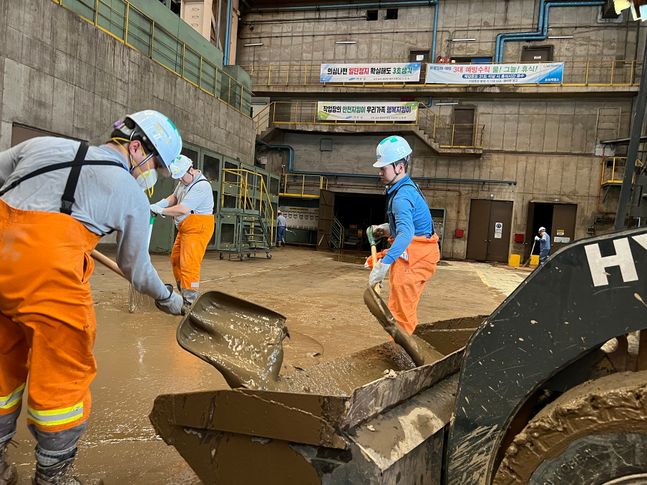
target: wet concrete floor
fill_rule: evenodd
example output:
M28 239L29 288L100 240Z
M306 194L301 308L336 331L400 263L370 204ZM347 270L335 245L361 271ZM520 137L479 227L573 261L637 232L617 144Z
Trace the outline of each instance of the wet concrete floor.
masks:
M144 302L135 314L127 313L128 285L117 276L97 264L92 280L98 323L95 351L98 364L98 375L92 386L93 409L88 430L81 441L77 467L82 478L102 478L107 485L128 483L147 484L199 483L197 478L175 450L156 437L148 418L155 397L160 394L226 388L225 380L214 368L180 348L175 339L176 328L181 318L162 314ZM363 304L363 294L369 274L361 265L336 261L331 254L293 247L276 249L271 260L261 257L244 261L219 260L218 253L208 253L203 266L201 290L217 290L258 303L286 316L291 338L284 341L285 354L282 374L295 373L301 369L382 343L389 337ZM530 272L483 264L451 261L441 263L435 276L426 288L418 313L421 322L427 322L490 313ZM21 484L28 484L33 473L33 440L26 430L23 413L19 422L18 447L10 447L10 458L18 464ZM163 279L173 281L167 256L154 256L153 260Z

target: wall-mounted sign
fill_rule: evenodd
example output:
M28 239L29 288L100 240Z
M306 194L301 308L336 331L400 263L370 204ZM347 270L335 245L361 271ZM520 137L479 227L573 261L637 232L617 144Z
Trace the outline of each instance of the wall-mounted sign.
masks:
M496 239L500 239L502 238L503 224L502 222L496 222L494 228L494 238Z
M393 63L371 64L321 64L320 75L320 82L325 83L339 83L343 82L358 83L366 83L411 82L416 82L420 80L421 63L417 62L415 63Z
M563 83L563 77L564 63L542 63L538 64L427 64L425 83L432 84L538 84Z
M414 122L417 120L418 107L418 102L355 102L319 101L317 111L317 119L321 121L361 121Z

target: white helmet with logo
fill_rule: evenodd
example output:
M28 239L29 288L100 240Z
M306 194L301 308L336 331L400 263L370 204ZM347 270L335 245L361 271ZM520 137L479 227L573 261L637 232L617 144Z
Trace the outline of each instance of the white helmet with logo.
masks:
M121 122L115 123L115 128L123 129L124 121L127 128L128 126L127 120L132 120L137 126L148 142L154 149L161 163L168 168L181 152L182 146L182 139L177 129L171 120L163 114L153 110L144 110L126 116L120 127L116 125Z
M373 167L380 168L394 163L400 160L405 159L410 156L413 151L407 141L402 136L392 135L381 140L377 146L376 151L376 156L377 160L373 165Z
M172 179L178 179L182 178L193 164L192 160L184 155L180 155L170 164L169 169Z

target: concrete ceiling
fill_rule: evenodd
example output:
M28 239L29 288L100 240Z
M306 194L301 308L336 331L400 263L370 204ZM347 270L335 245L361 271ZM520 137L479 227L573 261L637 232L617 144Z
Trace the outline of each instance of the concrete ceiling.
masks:
M373 1L367 0L327 0L323 1L311 0L241 0L240 5L242 9L246 10L260 8L266 9L269 8L291 6L299 6L306 5L310 6L323 5L348 4L364 4L368 3L383 4L388 4L388 6L392 6L395 4L406 2L408 0L397 0L381 1L377 0Z

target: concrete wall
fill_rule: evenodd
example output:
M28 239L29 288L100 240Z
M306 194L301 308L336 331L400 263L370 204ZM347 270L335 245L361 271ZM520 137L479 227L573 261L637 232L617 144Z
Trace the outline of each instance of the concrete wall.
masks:
M186 141L253 164L254 148L254 134L252 120L238 112L225 103L201 91L139 53L125 46L70 12L47 0L0 1L0 150L10 146L12 123L20 123L44 130L97 142L103 141L109 133L112 122L127 113L147 108L157 109L170 117L175 123Z
M398 18L390 21L383 18L387 9L379 9L378 21L366 21L366 9L252 13L244 15L240 25L238 63L242 65L276 63L365 62L408 61L410 50L430 50L432 46L434 6L398 8ZM536 31L539 0L453 0L440 2L436 54L451 56L494 56L495 35L502 32L517 32ZM636 23L624 18L619 22L598 21L599 7L584 7L570 8L550 8L549 21L549 35L573 35L573 39L550 40L538 42L507 42L503 58L507 62L519 62L523 45L553 44L555 59L564 60L636 59ZM355 45L339 45L334 42L348 39L356 41ZM474 42L450 42L457 38L475 38ZM243 44L262 42L262 46L244 47Z

